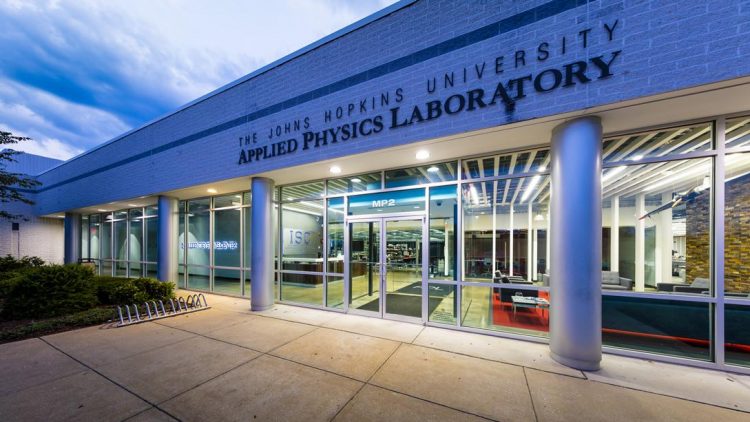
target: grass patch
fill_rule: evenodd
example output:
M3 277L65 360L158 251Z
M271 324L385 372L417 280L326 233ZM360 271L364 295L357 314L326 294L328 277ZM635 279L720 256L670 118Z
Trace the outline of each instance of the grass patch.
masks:
M67 315L43 319L31 319L4 321L0 322L0 344L15 341L42 336L84 327L101 324L105 323L113 319L114 313L112 307L97 307L91 309Z

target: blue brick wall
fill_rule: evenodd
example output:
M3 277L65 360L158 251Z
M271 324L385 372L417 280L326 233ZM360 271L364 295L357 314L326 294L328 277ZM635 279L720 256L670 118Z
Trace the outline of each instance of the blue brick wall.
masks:
M48 213L156 193L224 179L247 176L271 170L468 131L553 115L743 76L750 75L750 2L737 0L705 1L591 1L581 0L493 1L472 0L464 1L424 0L415 2L242 83L41 175L44 186L38 195L38 213ZM238 138L255 131L264 139L269 128L309 116L313 131L380 114L387 118L387 107L326 124L323 111L375 96L401 88L404 94L403 109L479 87L491 93L500 82L616 51L622 51L612 66L613 77L542 93L529 91L510 114L501 105L458 114L356 140L347 141L344 147L335 145L238 166ZM485 76L444 90L438 81L437 93L427 93L427 78L442 78L445 72L454 71L459 79L463 70L485 62ZM283 106L283 102L345 80L330 93ZM283 110L244 123L224 125L279 104ZM481 39L487 26L494 24L497 35L459 47L444 42ZM532 59L540 42L550 42L550 57L542 62ZM528 64L514 69L514 51L525 50ZM368 71L377 71L378 77L365 77L353 84L347 78ZM504 55L504 73L494 75L494 59ZM611 42L603 25L618 23ZM588 43L585 49L578 32L589 28ZM563 36L566 41L566 55L560 55ZM403 67L401 58L417 61ZM389 62L392 71L378 67ZM205 137L199 133L214 128ZM291 135L301 141L301 132Z

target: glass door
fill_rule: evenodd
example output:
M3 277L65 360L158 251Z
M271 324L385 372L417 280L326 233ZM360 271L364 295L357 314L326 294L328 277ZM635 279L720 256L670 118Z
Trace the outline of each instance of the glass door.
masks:
M423 252L424 218L384 218L349 221L348 260L348 290L349 310L358 313L367 313L378 316L399 319L422 319L422 312L424 267Z

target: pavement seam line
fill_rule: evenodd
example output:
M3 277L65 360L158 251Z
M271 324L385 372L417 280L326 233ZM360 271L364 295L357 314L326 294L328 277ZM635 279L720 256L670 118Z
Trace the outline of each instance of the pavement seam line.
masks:
M77 359L71 355L53 345L42 338L39 339L43 341L47 344L79 363L98 375L137 398L150 405L157 408L169 416L176 420L181 421L181 420L165 410L160 408L154 403L141 396L133 391L108 377L103 374L94 368L87 365L83 362Z
M539 422L539 420L535 407L533 396L530 387L527 374L526 369L525 367L522 367L525 382L527 387L527 391L528 391L531 404L534 415L535 421Z
M126 422L147 412L155 409L160 412L161 412L165 413L160 409L155 406L151 407L126 418L121 420L121 422Z

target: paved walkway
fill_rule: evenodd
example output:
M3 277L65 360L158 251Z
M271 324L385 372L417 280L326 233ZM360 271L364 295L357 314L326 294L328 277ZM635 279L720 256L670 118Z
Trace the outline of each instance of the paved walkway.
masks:
M90 420L95 421L167 421L270 420L339 421L398 420L609 421L749 421L750 376L746 376L606 355L602 372L583 373L552 362L545 345L282 305L264 313L249 313L247 300L209 295L210 310L118 329L93 327L0 346L0 421Z

